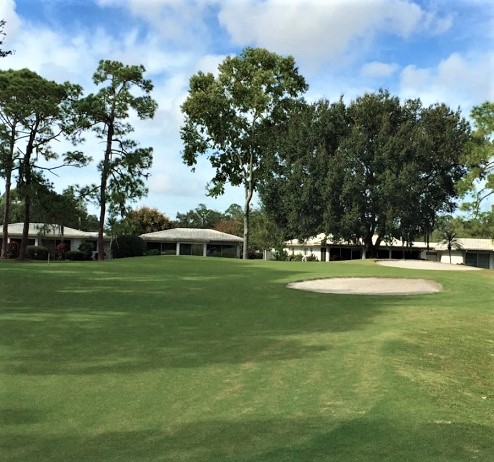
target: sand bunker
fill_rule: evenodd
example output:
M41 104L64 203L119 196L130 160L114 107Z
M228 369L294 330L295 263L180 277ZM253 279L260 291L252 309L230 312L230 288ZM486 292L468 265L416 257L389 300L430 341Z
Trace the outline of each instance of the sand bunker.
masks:
M446 263L435 262L420 260L377 260L376 263L384 266L388 266L401 268L412 269L434 270L447 271L465 271L480 270L480 268L462 265L458 265Z
M290 283L286 287L295 289L326 293L343 294L391 295L401 295L422 294L438 292L442 291L442 286L436 282L424 279L390 278L380 278L374 277L356 278L333 278L313 280Z

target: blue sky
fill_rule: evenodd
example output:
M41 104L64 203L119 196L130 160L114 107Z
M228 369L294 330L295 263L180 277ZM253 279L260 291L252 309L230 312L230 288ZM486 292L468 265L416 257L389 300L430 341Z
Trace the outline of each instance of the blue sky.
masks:
M491 0L146 0L0 0L0 17L7 21L4 48L15 50L15 54L0 60L0 69L29 67L50 80L79 82L88 92L93 90L91 79L100 59L115 59L128 64L143 64L155 86L153 94L159 105L155 120L145 122L133 121L136 130L133 136L144 146L154 146L154 159L148 197L138 204L156 207L172 218L203 203L222 212L232 203L243 203L243 191L228 187L223 197L214 200L205 195L205 185L214 174L206 161L200 162L194 174L182 163L179 131L182 121L180 106L187 95L189 77L200 70L213 72L226 55L239 53L246 46L264 47L283 55L292 54L310 87L306 96L309 101L324 97L333 100L343 94L348 101L365 92L384 88L403 98L421 98L424 104L443 102L454 108L460 107L467 118L472 106L494 99L494 8ZM87 184L98 180L95 167L81 170L67 169L57 177L50 177L59 191L71 184ZM96 159L101 159L102 150L95 140L89 140L84 150Z

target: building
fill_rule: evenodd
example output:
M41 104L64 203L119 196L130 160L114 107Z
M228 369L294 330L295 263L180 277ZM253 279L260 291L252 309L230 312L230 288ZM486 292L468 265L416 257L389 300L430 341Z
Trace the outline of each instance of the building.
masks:
M57 246L63 242L66 246L66 251L76 251L82 243L89 243L92 247L95 255L96 251L98 232L88 232L55 224L35 223L30 223L28 237L28 245L35 245L47 248L51 255L55 255ZM8 225L8 242L16 242L20 245L22 239L23 227L23 223L14 223ZM111 237L104 235L105 247L105 253L108 258L111 254L110 243Z
M286 242L285 251L290 255L301 255L304 259L313 255L320 261L350 260L362 258L362 246L358 244L353 244L339 241L335 242L323 234L304 241L292 240ZM391 242L382 242L378 250L377 258L386 259L420 259L445 263L450 263L449 252L445 243L428 243L416 241L407 246L395 239ZM490 239L479 239L459 238L451 252L451 264L461 264L488 269L494 269L494 241Z
M243 239L237 236L209 229L179 228L178 228L143 234L140 236L147 244L148 250L158 249L163 255L186 255L240 258Z

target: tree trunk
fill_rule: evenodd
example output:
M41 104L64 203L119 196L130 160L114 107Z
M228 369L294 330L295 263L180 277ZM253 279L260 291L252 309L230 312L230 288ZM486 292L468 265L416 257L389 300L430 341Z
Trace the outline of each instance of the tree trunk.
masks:
M14 121L10 135L9 150L8 157L5 163L5 189L4 198L3 223L2 238L1 258L7 258L8 240L8 227L11 217L11 197L12 175L14 160L14 156L16 125Z
M243 258L244 260L248 258L248 251L250 228L250 203L252 198L253 192L251 187L249 183L245 187L245 191L244 214L244 224L243 237L244 241L243 246Z
M98 234L97 249L98 261L102 261L105 257L104 244L104 226L106 213L107 189L109 170L109 164L111 160L112 141L114 130L113 123L109 123L108 128L106 146L100 185L100 212L98 228Z
M12 170L11 165L7 165L5 169L5 176L6 180L5 185L4 201L3 220L2 244L1 253L1 258L7 258L8 240L8 226L10 222L11 198L11 182Z
M31 134L23 160L21 180L23 184L24 191L22 193L24 197L24 218L22 238L19 253L19 259L23 261L26 257L29 235L30 216L32 177L31 172L31 155L34 149L34 138L37 131L37 127Z

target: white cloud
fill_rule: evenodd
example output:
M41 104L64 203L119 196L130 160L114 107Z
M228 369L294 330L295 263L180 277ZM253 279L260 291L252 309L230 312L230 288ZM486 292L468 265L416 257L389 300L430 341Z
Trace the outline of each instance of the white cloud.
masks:
M394 74L400 67L397 63L385 63L374 61L369 63L364 64L361 69L361 75L365 77L377 78L384 77L388 77Z
M0 19L7 21L5 25L3 31L6 35L4 42L4 45L8 45L12 40L12 36L14 36L19 28L21 24L21 20L16 12L15 4L15 0L2 0L0 3Z
M468 111L472 106L480 103L485 100L494 100L494 94L493 78L494 72L494 52L482 55L471 56L454 53L445 59L439 62L435 68L420 68L414 65L407 66L402 70L400 78L401 94L405 97L413 98L419 96L425 104L432 104L438 102L445 102L454 107L459 106Z
M313 63L329 62L340 59L345 53L356 52L352 47L357 39L371 41L376 34L386 33L405 38L425 27L434 32L446 29L445 19L436 17L434 13L423 10L418 4L404 0L329 0L324 2L313 0L268 0L261 2L254 0L242 0L231 2L224 0L219 16L220 22L226 29L235 43L241 46L263 46L283 54L294 54L298 61Z

